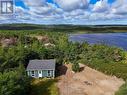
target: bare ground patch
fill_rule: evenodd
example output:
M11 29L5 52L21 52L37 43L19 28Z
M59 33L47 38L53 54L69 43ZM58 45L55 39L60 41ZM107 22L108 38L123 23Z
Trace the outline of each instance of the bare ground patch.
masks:
M69 64L70 65L66 65L65 64L64 69L66 66L67 68L66 74L64 70L64 73L60 78L59 82L57 84L60 91L60 95L114 95L114 94L124 82L122 79L119 79L115 77L108 76L100 72L90 68L86 66L85 65L83 70L82 68L82 71L78 73L73 73L71 69L71 65ZM63 69L62 67L60 67L60 68L62 74Z

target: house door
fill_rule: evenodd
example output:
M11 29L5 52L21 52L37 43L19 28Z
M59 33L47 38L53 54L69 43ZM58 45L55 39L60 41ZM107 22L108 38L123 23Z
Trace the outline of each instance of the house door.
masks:
M37 72L40 74L38 74L40 79L41 76L42 78L42 71Z

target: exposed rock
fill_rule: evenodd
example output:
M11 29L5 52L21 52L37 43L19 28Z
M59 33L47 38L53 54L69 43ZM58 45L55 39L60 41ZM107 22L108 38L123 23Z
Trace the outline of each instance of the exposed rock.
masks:
M50 43L50 40L48 36L33 36L36 38L41 42L44 43Z
M1 42L2 47L8 47L16 44L17 42L17 38L3 38L2 37Z
M55 47L55 45L50 43L47 43L43 45L47 48L54 47Z

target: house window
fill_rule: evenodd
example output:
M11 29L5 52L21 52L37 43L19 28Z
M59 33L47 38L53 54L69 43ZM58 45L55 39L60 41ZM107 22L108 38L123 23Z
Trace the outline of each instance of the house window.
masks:
M48 70L48 76L51 77L52 75L52 70Z
M35 73L34 71L31 71L31 76L34 77Z
M30 71L27 71L28 76L30 76Z
M50 70L48 70L48 76L50 76Z
M39 74L41 74L41 71L39 71Z

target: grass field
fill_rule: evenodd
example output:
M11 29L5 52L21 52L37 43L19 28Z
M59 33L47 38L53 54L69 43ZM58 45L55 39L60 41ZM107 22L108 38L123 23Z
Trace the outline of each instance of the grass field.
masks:
M31 91L30 95L59 95L58 89L56 85L57 80L55 79L33 79L31 83Z

